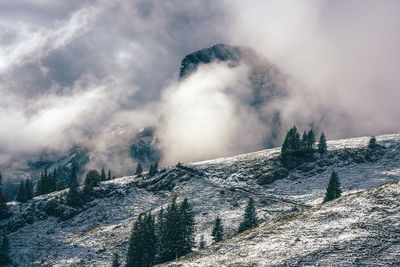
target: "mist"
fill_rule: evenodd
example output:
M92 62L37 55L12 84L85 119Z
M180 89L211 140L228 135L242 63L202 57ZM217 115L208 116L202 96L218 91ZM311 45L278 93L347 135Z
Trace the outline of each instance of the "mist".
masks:
M288 83L289 97L265 107L266 112L272 108L280 111L283 128L287 129L295 124L302 130L313 126L319 133L322 129L329 139L400 132L399 112L400 52L399 20L400 3L396 1L254 1L250 3L241 1L135 1L58 1L25 1L19 4L14 1L3 1L0 5L0 124L0 166L23 166L27 162L17 160L19 155L33 155L44 150L62 152L77 144L83 144L91 150L93 160L87 168L111 168L119 175L131 174L136 164L129 156L130 142L139 130L148 126L158 126L157 134L164 157L162 165L166 166L182 162L191 162L264 149L264 140L270 129L268 123L261 120L259 115L244 105L242 99L248 91L246 81L247 69L243 65L233 68L220 64L202 66L186 80L178 81L179 64L185 55L221 42L237 45L249 46L266 57L290 77Z

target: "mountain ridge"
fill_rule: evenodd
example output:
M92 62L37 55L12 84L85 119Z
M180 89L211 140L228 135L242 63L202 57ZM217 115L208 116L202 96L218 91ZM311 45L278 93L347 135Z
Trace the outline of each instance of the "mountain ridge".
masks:
M132 223L141 212L157 212L175 195L180 199L186 197L193 203L197 226L196 240L204 233L207 244L211 242L210 233L213 221L218 214L222 219L225 229L225 238L233 236L243 213L244 206L249 196L255 198L259 220L266 221L290 213L295 209L306 209L321 204L330 173L334 169L339 173L344 191L344 195L373 187L400 177L399 163L400 155L400 135L396 134L376 137L383 150L376 159L369 161L364 157L369 138L365 137L332 141L328 141L328 155L318 158L311 167L307 164L291 171L284 177L279 177L270 183L258 183L261 174L277 175L271 172L279 165L279 148L270 149L243 155L180 165L184 167L171 167L151 177L146 174L142 177L128 176L101 183L94 193L96 197L87 203L80 210L69 209L60 204L58 208L64 208L62 216L48 215L45 207L57 200L62 192L57 192L35 198L27 203L19 204L15 202L9 203L13 216L8 219L0 221L0 229L8 234L11 246L10 256L21 266L32 264L58 266L109 266L113 253L119 253L121 260L125 258Z

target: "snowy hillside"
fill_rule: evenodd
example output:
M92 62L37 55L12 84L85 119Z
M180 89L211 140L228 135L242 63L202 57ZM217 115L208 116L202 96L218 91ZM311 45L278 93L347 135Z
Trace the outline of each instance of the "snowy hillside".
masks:
M400 180L393 181L376 188L348 195L323 205L318 205L310 209L302 210L285 215L264 223L257 227L227 240L222 241L207 248L184 257L164 266L400 266Z
M233 235L240 221L248 196L255 198L259 220L268 222L260 227L223 243L226 247L213 246L191 258L185 258L185 265L190 261L210 264L218 258L222 264L243 256L242 264L247 260L261 263L266 251L271 251L271 264L291 263L295 264L303 260L305 264L320 256L322 265L329 264L335 249L358 249L350 243L360 240L359 246L368 245L362 238L371 233L372 242L386 233L392 234L393 229L383 232L376 228L386 219L382 215L396 211L399 206L392 203L391 194L397 196L400 186L397 182L372 191L376 195L385 194L381 197L369 197L367 192L356 192L381 185L400 176L400 135L384 135L376 138L382 147L371 156L367 152L368 137L356 138L328 142L329 152L323 156L317 155L314 161L304 163L291 171L281 166L278 148L238 156L182 165L162 171L152 177L124 177L102 183L96 190L96 198L78 210L57 204L55 200L61 192L38 197L24 204L11 203L12 218L0 221L0 228L8 234L11 247L10 256L18 266L111 266L112 253L118 253L121 259L125 259L127 243L133 222L139 213L149 211L157 212L161 206L165 206L175 193L180 200L186 196L195 208L197 227L197 239L204 233L208 245L212 244L210 234L213 221L218 214L222 219L227 237ZM327 205L320 206L330 174L333 169L339 173L345 198ZM288 225L276 217L290 213L298 209L293 220L287 217ZM326 254L312 250L315 246L323 250L330 241L331 246ZM50 205L56 206L57 214L49 212ZM393 228L392 220L396 219L394 215L386 221ZM394 254L387 251L387 260ZM268 242L268 247L259 245L264 242ZM342 213L344 206L348 209L346 213ZM287 231L287 237L279 234ZM298 226L302 233L297 235ZM300 250L304 245L306 250ZM212 255L205 255L211 251Z

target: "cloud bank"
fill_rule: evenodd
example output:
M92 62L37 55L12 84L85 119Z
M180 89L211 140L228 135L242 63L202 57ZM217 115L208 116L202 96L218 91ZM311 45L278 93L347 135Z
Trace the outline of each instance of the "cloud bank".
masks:
M140 128L150 125L161 125L158 134L163 142L161 146L166 156L165 164L172 164L241 153L263 148L262 138L268 130L267 125L232 95L230 90L241 90L240 78L247 72L244 68L229 69L220 64L204 67L181 84L177 83L180 60L187 54L220 42L249 46L264 55L284 72L290 75L290 97L279 105L284 127L288 128L296 123L300 129L311 126L324 130L329 138L335 138L396 132L400 131L399 104L400 37L397 33L400 26L398 1L272 1L255 0L250 3L241 1L123 1L18 1L4 0L0 5L0 121L0 162L4 167L15 155L36 153L43 150L64 151L74 144L83 143L91 148L97 161L93 166L110 165L124 175L135 166L127 152L117 152L129 147L130 140Z

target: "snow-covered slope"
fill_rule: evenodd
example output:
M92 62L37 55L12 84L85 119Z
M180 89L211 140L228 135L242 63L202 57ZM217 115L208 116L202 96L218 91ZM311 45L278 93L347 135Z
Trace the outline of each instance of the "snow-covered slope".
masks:
M318 205L310 209L302 210L278 217L259 226L236 236L184 257L176 261L164 265L169 266L400 266L400 180L396 179L379 187L348 195L323 205Z
M205 235L207 243L212 244L210 235L213 219L220 214L224 224L226 237L233 236L241 219L242 213L249 196L255 198L259 220L268 222L274 218L300 210L291 224L282 226L290 230L301 222L300 217L308 220L303 226L304 236L295 237L291 240L289 234L285 245L293 243L294 249L305 241L309 231L314 231L317 236L330 233L329 226L317 230L317 215L330 212L320 205L331 171L336 170L339 174L346 199L354 199L352 203L358 203L357 197L368 193L361 193L350 195L362 190L378 186L400 176L400 135L384 135L376 138L382 147L371 155L366 148L369 138L363 137L328 142L329 151L324 157L317 154L314 161L305 163L292 170L281 167L278 148L232 157L194 163L168 169L152 177L124 177L102 183L96 190L96 198L79 210L70 209L63 206L58 207L60 211L57 217L48 215L48 208L61 193L59 192L36 198L24 204L11 203L10 208L14 215L9 219L0 221L0 228L8 234L11 246L10 254L17 266L31 266L35 264L42 266L110 266L112 254L117 252L124 260L132 224L139 213L150 211L157 212L161 206L166 205L173 194L178 195L178 200L187 197L194 207L197 225L197 239L201 234ZM368 209L356 208L355 204L349 204L354 210L354 216L365 214L363 221L369 226ZM240 245L247 242L239 236L235 236L232 242L234 249L240 256ZM222 249L214 253L229 263L229 250ZM279 222L273 221L264 225L260 229L272 229L278 234L280 228L271 228ZM292 263L304 254L292 254L287 252L287 260ZM249 255L249 260L256 260L256 254L249 250L243 250L243 256ZM369 231L368 229L361 233L355 232L343 236L344 240ZM341 221L337 221L337 228L332 229L332 239L336 230L341 228ZM273 232L267 232L254 240L262 240ZM282 264L284 256L276 256L276 264ZM339 212L341 205L336 213L340 220L346 220ZM334 224L335 216L324 219ZM308 224L315 226L314 230L307 230ZM257 243L249 239L249 248ZM308 258L318 257L318 254L308 254ZM358 220L350 215L351 209L348 220ZM366 201L360 198L360 207ZM212 258L206 258L204 262L211 262ZM332 210L336 209L333 204L329 204ZM270 243L280 246L278 241ZM222 256L217 253L227 254Z

